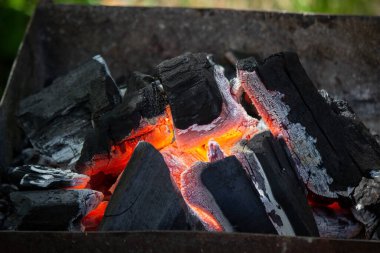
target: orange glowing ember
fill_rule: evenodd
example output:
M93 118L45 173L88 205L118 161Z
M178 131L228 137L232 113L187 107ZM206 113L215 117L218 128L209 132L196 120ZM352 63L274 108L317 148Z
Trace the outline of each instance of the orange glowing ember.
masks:
M108 201L102 201L98 206L98 207L89 212L82 220L82 224L84 227L85 225L86 231L95 231L97 227L98 227L104 215L107 205L108 205Z

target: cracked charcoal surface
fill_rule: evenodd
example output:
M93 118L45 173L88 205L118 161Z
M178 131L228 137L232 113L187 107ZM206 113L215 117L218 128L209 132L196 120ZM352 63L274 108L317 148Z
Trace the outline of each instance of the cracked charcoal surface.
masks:
M165 91L167 92L175 126L180 129L185 129L194 124L203 125L207 124L211 122L220 115L222 108L222 98L214 77L214 72L213 67L209 61L206 53L197 53L195 54L188 53L165 61L157 66L158 72Z

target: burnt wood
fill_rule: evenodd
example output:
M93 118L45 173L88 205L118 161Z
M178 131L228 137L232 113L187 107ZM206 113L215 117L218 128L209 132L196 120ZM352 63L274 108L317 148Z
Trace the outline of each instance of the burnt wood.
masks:
M107 208L103 219L99 229L101 231L118 231L141 230L188 230L187 208L180 194L174 185L171 179L169 170L162 156L151 144L144 142L140 142L137 146L130 160L121 177Z
M157 66L159 77L167 94L172 113L175 126L180 129L185 129L194 124L203 125L210 123L220 115L222 107L222 98L216 82L214 78L214 71L206 53L195 53L197 54L186 53L186 54L164 61Z
M273 196L284 211L290 222L296 235L303 236L318 236L319 234L312 212L308 204L306 196L305 187L299 178L294 163L291 159L285 143L281 140L275 139L269 131L265 131L256 135L247 142L247 147L254 152L264 171L268 180Z
M143 88L134 92L128 91L123 99L122 103L117 106L111 111L95 120L94 122L95 128L87 131L79 159L75 168L82 173L86 168L86 164L91 161L95 156L104 158L105 159L110 159L110 150L113 145L118 145L128 138L133 130L137 130L140 124L141 118L149 119L161 115L164 111L167 104L167 101L164 95L156 83L150 83Z
M90 179L88 176L76 173L69 170L60 169L37 165L22 165L24 166L13 167L8 169L7 178L9 182L17 186L21 189L28 189L32 190L41 189L52 189L61 188L76 187L80 187L84 188Z
M259 194L252 184L245 172L242 166L235 156L231 156L221 160L208 164L201 175L201 180L209 192L211 193L224 215L231 224L235 231L244 232L258 233L277 234L277 232L267 215L266 211L260 199Z
M56 190L34 191L18 191L10 193L10 199L13 205L14 209L13 213L9 216L5 222L4 227L11 230L64 231L81 231L81 220L85 215L99 204L103 198L102 193L92 190L86 189L84 190Z
M331 191L346 191L348 187L352 187L358 185L363 175L367 173L372 169L380 169L380 159L378 154L379 146L375 141L366 142L366 139L371 138L369 134L362 134L369 131L361 124L353 124L349 121L336 114L331 107L318 92L304 70L298 58L297 54L289 52L276 54L268 58L260 65L256 69L266 88L271 91L277 91L284 95L282 101L291 108L287 116L289 121L293 123L299 123L306 128L306 133L317 140L316 146L322 158L322 166L326 168L328 174L333 180L329 186ZM359 146L362 148L359 153Z
M21 101L18 116L21 126L34 147L42 153L51 157L58 163L67 164L79 157L84 138L87 130L91 129L91 121L95 119L121 102L121 96L119 90L116 85L103 58L98 55L70 72L54 80L52 84L42 90L38 93L32 95Z

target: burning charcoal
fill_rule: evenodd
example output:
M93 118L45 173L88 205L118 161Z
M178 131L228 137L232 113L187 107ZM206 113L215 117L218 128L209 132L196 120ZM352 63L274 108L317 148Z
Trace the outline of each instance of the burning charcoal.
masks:
M124 231L135 230L188 230L187 217L185 204L179 194L172 182L168 168L162 156L151 144L144 142L140 142L137 146L121 178L109 203L100 227L100 231L111 231L120 230Z
M285 140L296 163L299 174L309 189L319 195L332 198L336 198L339 194L348 196L348 189L358 185L363 175L367 174L370 169L380 169L379 146L362 124L355 123L350 119L334 111L318 92L306 74L295 53L281 53L270 57L263 64L256 67L254 71L246 67L241 67L238 71L238 77L247 93L261 116L272 132L276 136L282 135ZM238 67L246 64L238 64Z
M26 165L13 168L9 168L7 175L9 181L21 189L42 189L65 188L71 187L80 188L84 188L90 179L88 176L76 173L70 170L56 169L54 168L36 165Z
M86 133L91 127L91 120L95 119L121 102L121 96L119 91L111 76L107 66L104 60L101 56L95 56L91 60L70 72L66 75L55 79L53 83L36 94L32 95L21 102L18 117L21 123L21 126L35 149L50 157L59 164L65 164L74 163L79 157Z
M231 156L213 163L210 163L205 167L200 176L201 182L211 194L217 204L225 217L230 223L235 231L243 232L262 233L266 233L277 234L276 230L268 217L263 204L260 199L260 195L252 184L245 172L242 166L235 156Z
M167 93L169 102L173 116L175 126L180 129L186 129L192 125L196 124L201 125L209 124L220 115L222 108L222 98L214 77L213 65L209 62L207 54L203 53L194 54L188 53L163 62L158 65L158 72L164 88Z
M214 141L210 140L208 144L208 153L207 151L209 161L211 162L215 162L215 161L223 159L225 157L224 153L221 149L218 143Z
M207 189L204 185L201 180L201 176L204 171L209 165L208 163L198 162L186 170L181 174L180 181L180 187L182 195L186 203L189 207L194 216L198 217L207 231L226 232L233 232L234 230L233 226L224 214L212 195Z
M209 60L212 67L209 71L213 70L213 78L220 93L222 101L222 108L218 116L208 123L199 123L195 122L185 129L176 126L176 122L174 113L173 117L175 127L175 131L176 143L182 148L186 149L207 144L211 137L220 144L229 145L238 141L245 135L251 134L258 122L257 120L248 116L242 105L238 104L231 93L231 86L228 80L225 76L223 67L216 64ZM191 93L186 93L186 90L180 90L183 92L182 96L187 96L194 95ZM169 104L172 111L173 111L173 104ZM205 110L209 112L210 108L206 108ZM196 101L196 96L192 100Z
M168 112L165 108L167 103L165 98L156 84L152 84L138 91L132 93L128 93L121 104L105 115L99 118L95 123L95 129L88 132L85 140L80 158L77 164L76 169L81 172L93 175L101 171L107 174L113 174L118 175L125 167L138 141L143 140L151 142L157 148L161 148L171 143L173 139L174 135Z
M314 217L321 237L338 238L346 239L353 238L359 235L362 230L363 226L352 216L351 212L344 210L334 210L336 209L320 206L312 208Z
M14 212L6 219L4 226L11 230L34 230L55 231L59 230L78 231L82 230L81 225L81 220L86 214L99 205L104 196L101 193L96 191L86 189L84 190L56 190L34 191L20 191L11 193L10 198L14 207Z
M318 229L316 225L310 208L307 201L304 185L299 179L295 166L283 141L275 139L269 131L264 131L254 136L246 143L241 144L234 152L245 168L254 183L267 212L275 226L279 234L287 235L314 236L318 236Z

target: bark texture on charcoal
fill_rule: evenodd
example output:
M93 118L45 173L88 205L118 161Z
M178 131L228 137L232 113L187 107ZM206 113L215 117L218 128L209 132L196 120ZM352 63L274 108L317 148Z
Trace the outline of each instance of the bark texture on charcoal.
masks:
M17 186L21 189L48 189L61 188L76 187L80 187L84 188L90 179L88 176L76 173L70 170L58 169L44 166L34 165L24 165L16 167L12 168L9 168L7 174L7 179L13 184Z
M127 166L124 171L106 210L105 214L99 229L101 231L118 231L141 230L189 230L189 220L187 208L178 190L174 185L170 176L169 170L162 156L151 144L144 142L140 142L137 146Z
M268 217L265 209L258 192L251 182L241 164L235 156L231 156L215 162L207 164L201 175L201 180L203 184L212 195L223 214L233 227L235 231L243 232L262 233L277 234L276 230Z
M87 189L84 190L56 190L34 191L18 191L10 194L10 199L14 207L12 214L6 219L4 226L5 227L10 230L25 230L62 231L66 230L71 231L82 231L81 219L90 211L99 205L103 198L103 194L99 192Z
M254 181L256 181L259 187L268 200L272 199L271 194L277 203L273 203L281 210L281 208L294 231L295 235L302 236L319 236L318 229L314 220L313 215L307 201L305 188L297 173L297 170L291 157L286 145L282 139L277 139L267 130L256 135L250 139L241 151L249 165L248 171ZM255 165L252 160L256 160L260 163ZM255 156L247 150L253 151ZM274 214L277 211L273 210Z
M34 147L42 153L52 157L53 160L61 164L67 164L75 161L79 157L87 130L91 128L91 121L95 119L121 102L121 97L120 92L114 81L104 60L101 56L97 55L87 62L65 75L54 80L52 84L42 90L38 93L30 96L22 101L18 112L18 118L25 133Z
M299 170L300 175L310 190L320 195L328 197L337 197L337 193L347 194L348 188L357 186L363 175L368 173L372 169L380 169L379 146L370 135L365 126L339 114L323 99L308 77L295 53L280 53L267 58L264 63L255 68L257 72L243 69L238 70L240 80L259 112L275 135L282 135L286 141Z
M209 61L207 53L186 53L186 54L164 61L157 66L159 77L162 83L164 89L167 94L172 113L174 123L177 128L182 129L186 129L190 126L195 124L202 125L209 124L220 115L222 108L222 98L214 77L214 70L212 65Z

